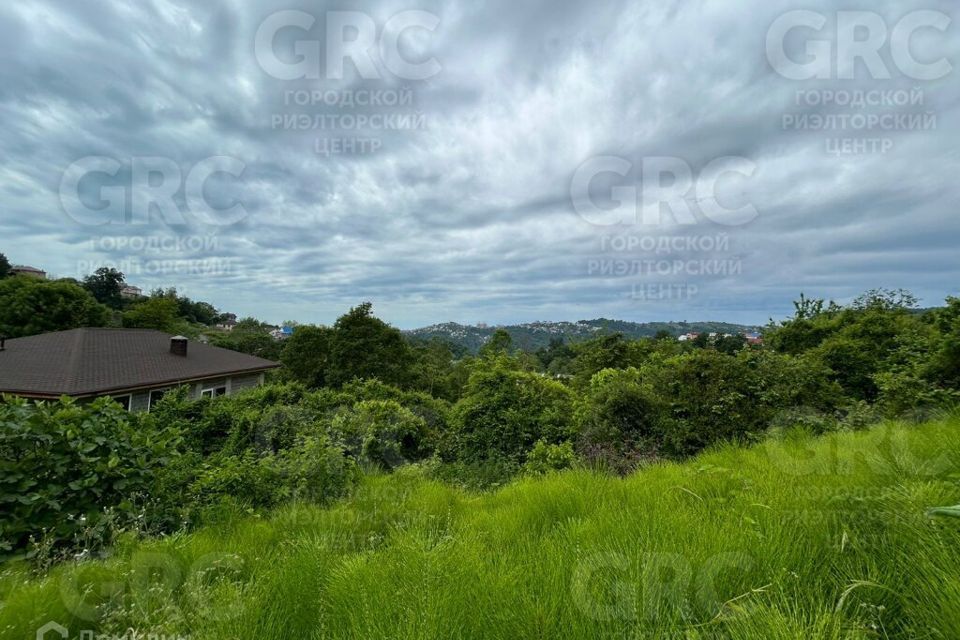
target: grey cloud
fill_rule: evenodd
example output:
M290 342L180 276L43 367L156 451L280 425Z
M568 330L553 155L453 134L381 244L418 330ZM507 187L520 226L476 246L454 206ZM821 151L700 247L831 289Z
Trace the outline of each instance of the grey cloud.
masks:
M229 260L230 269L212 274L165 272L130 274L141 287L172 285L241 314L329 322L349 304L371 298L388 320L407 326L450 320L496 322L605 316L639 320L712 318L759 322L789 310L789 301L800 291L844 299L872 286L910 286L930 304L956 291L958 267L949 255L960 239L957 142L960 90L955 71L943 81L875 80L860 72L854 81L791 81L776 74L764 56L765 33L774 19L791 9L876 11L892 22L909 10L899 2L759 0L647 3L396 1L350 3L157 0L143 4L37 0L0 7L0 116L2 122L0 249L17 262L40 262L53 272L69 276L95 260ZM439 59L443 72L428 80L278 80L263 71L254 56L254 34L266 15L293 7L320 17L326 9L366 11L378 21L404 9L434 12L441 21L418 54ZM247 165L241 180L212 180L209 195L225 202L239 198L250 214L236 225L171 227L156 219L144 226L83 227L64 214L58 193L63 172L73 162L90 154L114 157L127 167L132 158L156 156L172 159L185 171L210 155L235 156ZM635 165L626 179L600 181L595 185L640 187L639 166L650 156L681 157L697 171L719 156L739 155L756 162L756 176L728 188L728 195L754 203L760 216L742 227L724 227L698 216L698 224L596 228L575 212L569 188L578 165L597 155L618 155ZM782 115L832 112L795 101L798 90L910 90L917 86L924 90L923 108L937 115L937 130L890 132L894 147L885 154L831 155L824 146L828 132L783 130ZM426 127L417 129L292 131L272 126L275 114L342 115L422 114ZM743 269L732 274L613 275L589 272L591 262L660 260L740 260ZM285 105L286 92L348 90L412 90L415 103L404 107ZM727 235L726 251L618 252L603 249L605 238L618 234L655 238ZM216 236L216 245L204 252L165 249L158 254L118 250L102 238L180 238ZM926 33L919 52L944 55L960 66L957 8L947 0L932 0L921 7L949 13L955 20L947 34ZM376 136L384 145L375 153L325 156L314 151L316 138ZM632 294L635 285L694 284L699 292L690 299L641 300ZM115 183L130 180L126 167Z

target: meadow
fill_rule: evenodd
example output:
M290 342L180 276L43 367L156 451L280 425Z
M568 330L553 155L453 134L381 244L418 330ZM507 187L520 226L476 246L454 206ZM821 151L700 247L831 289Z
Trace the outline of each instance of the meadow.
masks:
M725 444L681 463L655 463L623 478L581 469L520 478L494 491L470 492L429 479L417 464L388 474L367 473L350 495L328 507L299 503L264 512L224 512L218 523L157 539L122 538L104 558L84 558L56 565L43 574L29 563L6 563L0 576L0 638L33 638L41 625L54 620L76 637L85 631L115 637L296 638L960 638L960 519L929 510L960 503L960 419L953 415L921 425L887 422L864 431L838 432L816 437L795 430L776 434L749 449Z

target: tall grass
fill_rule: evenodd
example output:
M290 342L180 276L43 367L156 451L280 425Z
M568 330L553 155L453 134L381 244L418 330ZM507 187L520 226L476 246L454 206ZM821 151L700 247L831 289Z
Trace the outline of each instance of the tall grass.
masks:
M243 514L189 535L120 545L111 558L62 565L43 578L32 577L25 566L6 567L0 580L0 635L5 638L33 638L38 627L51 619L66 625L75 638L83 630L120 635L128 631L199 638L960 638L960 519L927 515L927 508L960 503L960 420L949 419L920 426L887 424L865 432L836 434L816 439L791 434L750 449L725 447L683 464L660 464L623 479L581 471L518 481L492 494L469 494L423 478L414 470L367 478L354 496L329 510L296 504L263 518Z

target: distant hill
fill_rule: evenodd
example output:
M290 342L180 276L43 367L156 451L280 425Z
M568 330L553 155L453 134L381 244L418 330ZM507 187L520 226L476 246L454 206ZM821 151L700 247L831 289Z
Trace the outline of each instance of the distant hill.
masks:
M448 341L470 353L476 353L497 329L505 329L511 336L516 347L531 351L547 346L552 339L563 338L566 343L573 343L601 335L619 332L630 338L651 337L663 330L676 337L691 332L737 333L760 330L760 327L719 322L657 322L641 323L601 318L574 322L540 322L503 326L477 326L446 323L410 330L403 332L410 338L424 340L436 338Z

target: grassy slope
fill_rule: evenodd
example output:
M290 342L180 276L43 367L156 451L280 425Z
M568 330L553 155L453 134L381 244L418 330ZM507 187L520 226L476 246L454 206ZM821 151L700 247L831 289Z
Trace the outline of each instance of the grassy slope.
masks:
M287 508L266 519L242 518L229 526L118 549L113 559L59 567L47 579L30 581L12 568L0 580L0 637L33 638L36 627L52 618L68 624L73 633L90 628L118 634L130 627L149 633L178 633L196 638L595 638L599 637L762 638L960 637L960 520L931 520L923 514L927 507L960 503L960 420L913 427L886 425L867 432L717 451L682 465L663 465L622 480L578 472L522 481L494 493L473 497L408 473L369 479L354 498L330 510L301 506Z

